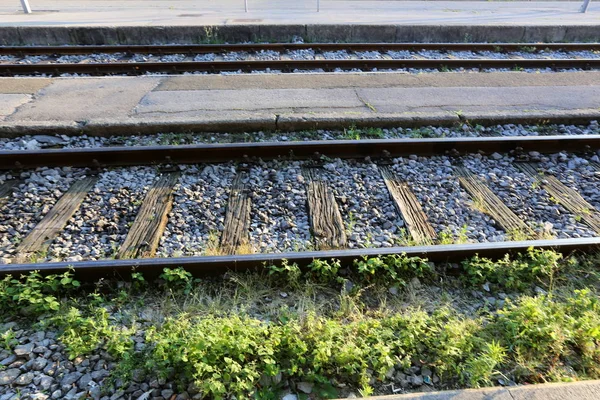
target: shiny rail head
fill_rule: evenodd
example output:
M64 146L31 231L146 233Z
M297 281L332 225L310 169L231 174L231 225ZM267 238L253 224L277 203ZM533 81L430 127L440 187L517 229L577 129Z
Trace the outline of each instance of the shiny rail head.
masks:
M0 151L0 170L66 166L95 168L113 166L215 163L233 161L243 161L250 162L254 160L283 158L297 160L320 159L324 156L336 158L364 158L389 159L395 157L414 155L430 156L435 155L457 155L473 153L516 152L523 154L532 151L547 153L564 151L581 152L600 149L600 135L570 136L553 136L432 138L428 139L380 139L291 142L266 142L242 143L156 146L79 148L12 151L13 150Z
M523 252L529 248L550 249L566 254L574 252L590 253L600 250L600 238L587 238L521 241L517 242L496 242L464 244L396 247L389 248L317 251L239 255L136 259L38 263L26 264L8 264L0 267L0 276L12 275L16 277L34 270L44 274L60 273L72 269L80 280L92 280L104 277L117 277L128 280L132 271L141 272L151 277L157 277L164 268L173 268L182 267L197 276L210 275L218 275L228 271L262 270L265 265L279 265L285 260L290 263L295 263L302 267L309 265L314 259L338 259L342 265L351 267L355 260L365 257L399 254L405 254L410 257L415 256L426 258L429 262L448 263L458 262L476 255L496 259L508 254Z

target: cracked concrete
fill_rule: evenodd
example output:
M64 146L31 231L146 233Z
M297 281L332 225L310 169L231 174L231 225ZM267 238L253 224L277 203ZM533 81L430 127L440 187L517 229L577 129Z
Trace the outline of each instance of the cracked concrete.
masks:
M9 121L89 121L94 119L110 117L117 120L127 118L131 111L139 102L143 96L155 87L161 79L153 77L137 77L133 78L121 77L104 77L102 78L82 78L56 79L49 85L40 90L33 101L21 107L5 119Z
M0 134L15 135L19 133L46 132L54 126L57 132L72 133L105 134L118 130L134 133L174 130L219 131L229 130L337 128L354 124L365 126L440 124L452 124L464 119L494 123L513 121L536 123L541 119L579 121L600 118L600 72L587 72L540 74L510 73L447 73L415 75L396 73L316 74L288 75L264 74L259 77L252 75L160 77L61 78L23 81L16 85L8 77L0 81L11 92L3 94L0 88Z
M29 101L31 98L31 96L26 94L6 94L0 93L0 121L10 114L14 113L17 108Z

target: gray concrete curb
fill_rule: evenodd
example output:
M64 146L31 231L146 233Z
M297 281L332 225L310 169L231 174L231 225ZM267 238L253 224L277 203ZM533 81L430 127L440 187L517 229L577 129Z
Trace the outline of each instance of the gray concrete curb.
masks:
M473 389L450 391L444 391L424 393L415 393L400 395L378 396L366 398L369 400L481 400L593 400L600 399L600 380L587 381L568 383L557 383L522 386L495 388Z
M108 136L115 135L122 136L171 132L248 132L264 130L269 131L296 131L312 129L339 129L351 127L396 127L449 126L468 122L472 125L521 124L587 124L593 120L600 120L600 109L596 110L554 111L529 113L507 112L426 113L418 114L370 114L364 113L343 115L337 114L303 114L287 115L227 116L221 119L198 119L140 120L131 119L121 120L112 119L90 120L84 124L71 121L34 121L0 122L0 137L16 137L24 135L55 134L71 135Z
M289 42L296 35L313 42L327 42L331 41L344 42L579 42L584 41L595 42L600 41L600 24L585 26L548 25L544 26L468 25L354 25L350 24L264 25L250 25L196 26L120 26L76 27L54 26L0 26L0 45L89 45L199 43L219 41L235 42L248 41L266 41Z

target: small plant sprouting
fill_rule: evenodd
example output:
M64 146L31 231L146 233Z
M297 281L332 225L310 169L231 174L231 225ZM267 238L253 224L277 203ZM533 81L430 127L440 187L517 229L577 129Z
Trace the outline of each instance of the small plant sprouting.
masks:
M177 291L183 292L185 294L189 294L192 288L194 281L192 274L181 267L176 268L164 268L162 273L159 277L164 281L166 286L172 290Z
M538 49L534 46L521 46L517 49L522 52L532 54L530 53L535 53L537 50Z
M438 234L438 243L443 245L454 244L462 244L468 242L468 225L463 225L456 235L456 237L452 230L448 227L443 231Z
M506 232L506 236L507 240L512 241L525 241L531 239L531 231L528 229L519 229L515 228Z
M360 140L361 136L361 130L356 128L357 127L353 125L348 128L348 129L344 128L343 132L343 136L345 139L354 140Z
M352 235L352 234L354 231L356 224L356 218L353 212L351 210L348 215L348 220L346 225L346 231L348 235Z
M0 349L9 350L7 351L12 351L13 347L17 345L19 343L13 330L11 329L7 329L7 330L1 333L0 334Z

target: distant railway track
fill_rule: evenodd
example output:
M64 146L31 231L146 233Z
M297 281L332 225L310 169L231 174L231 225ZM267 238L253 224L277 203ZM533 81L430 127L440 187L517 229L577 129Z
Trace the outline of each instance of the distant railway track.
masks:
M505 52L526 50L530 52L542 50L561 51L578 51L583 50L600 51L600 43L246 43L242 44L200 44L186 45L182 44L164 45L108 45L62 46L0 46L0 55L45 55L49 54L66 55L102 53L153 54L203 54L212 53L272 51L283 52L287 51L312 49L319 52L334 51L417 51L421 50L440 51L486 51Z
M518 69L533 68L570 69L596 69L600 67L600 57L594 56L600 52L600 43L550 43L546 44L526 43L513 44L451 43L420 44L412 43L376 43L372 44L306 43L298 44L282 43L260 44L244 44L165 45L73 46L4 46L0 48L0 76L81 74L96 75L136 75L148 73L173 73L198 72L202 73L272 71L291 72L301 70L315 70L334 71L338 70L437 69ZM564 53L586 52L594 57L564 55ZM541 52L549 55L534 59L528 56ZM490 58L490 53L510 55L499 58ZM453 52L464 52L479 53L469 57ZM561 58L552 58L552 52L562 52Z
M63 167L90 168L85 176L75 180L52 204L46 204L47 212L11 251L11 263L0 266L0 274L18 274L33 270L55 273L73 266L82 279L128 271L134 268L150 273L159 273L163 268L182 266L198 274L213 273L229 269L238 270L260 268L266 263L281 263L284 259L304 266L315 258L338 258L347 266L355 259L369 255L405 253L427 257L433 261L456 261L476 254L493 257L535 246L567 252L595 250L600 246L600 212L580 195L552 176L542 176L530 156L534 153L573 152L588 156L600 149L600 135L573 136L382 140L270 143L250 143L207 145L100 148L92 149L60 149L33 151L0 151L0 169L17 171L16 177L28 169L39 167ZM537 196L542 189L552 194L554 201L594 234L590 237L535 240L524 238L504 241L441 245L425 211L428 205L413 195L421 190L416 184L409 184L394 167L393 157L413 155L427 156L446 155L452 160L453 179L469 201L484 202L479 205L501 230L522 229L522 234L534 232L523 222L523 215L517 215L497 195L494 189L467 169L462 158L475 154L490 154L495 152L510 153L515 160L514 166L533 182L529 190ZM156 178L144 196L134 200L139 206L126 227L127 237L114 245L118 251L108 259L47 262L41 259L67 226L73 225L73 217L79 208L96 207L97 200L86 199L90 194L101 195L97 185L104 168L131 165L155 165ZM174 200L177 185L187 173L187 185L201 174L174 167L180 164L200 164L206 166L233 162L244 163L232 175L223 226L219 234L217 254L167 257L156 257L172 211L177 212L181 198ZM415 245L401 245L377 248L350 248L352 229L339 211L340 199L333 195L333 183L321 177L328 172L324 164L337 157L358 160L371 166L362 171L381 181L381 188L401 219ZM273 180L276 167L262 164L267 160L278 158L304 162L301 167L294 167L304 178L295 182L295 190L306 191L306 204L300 206L310 222L310 240L314 247L303 251L260 252L246 255L249 237L261 198L251 194L260 180ZM0 186L0 217L19 203L36 184L34 180L22 187L22 181L9 181ZM249 180L251 168L257 165L272 171L266 175L256 175ZM192 215L201 222L203 210L199 207ZM587 186L600 184L594 179ZM13 191L19 191L19 196L12 197ZM185 190L178 195L185 196Z

